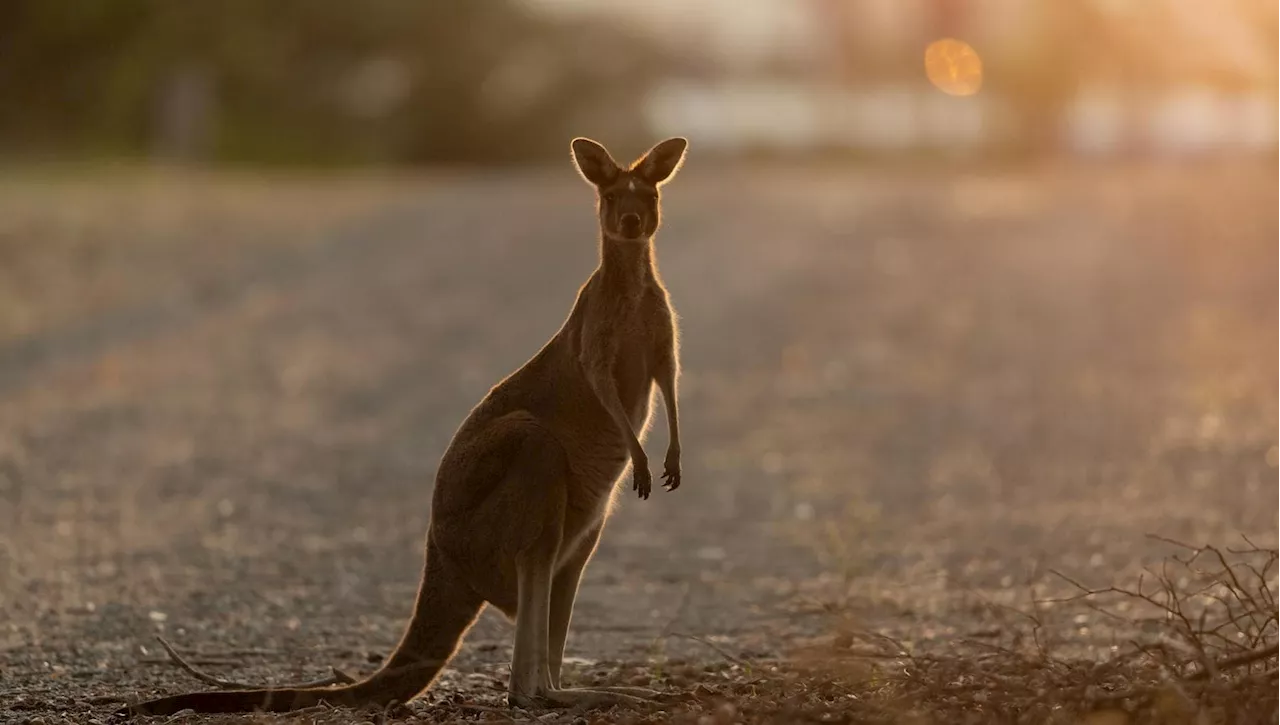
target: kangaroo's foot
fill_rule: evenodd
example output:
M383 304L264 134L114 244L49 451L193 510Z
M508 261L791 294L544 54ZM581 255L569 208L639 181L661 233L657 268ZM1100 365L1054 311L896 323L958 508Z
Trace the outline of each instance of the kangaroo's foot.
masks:
M560 689L544 688L533 694L517 693L513 692L508 695L509 706L530 710L536 710L552 708L572 708L582 710L613 707L614 706L642 707L649 704L648 700L634 695L600 689L588 689L584 688Z
M646 688L625 686L590 686L583 689L600 692L619 694L646 700L653 700L659 697L661 693L657 691Z

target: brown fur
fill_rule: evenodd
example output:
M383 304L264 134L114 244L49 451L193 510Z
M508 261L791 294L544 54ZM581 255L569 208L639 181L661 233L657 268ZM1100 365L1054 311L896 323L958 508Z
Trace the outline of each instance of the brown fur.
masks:
M650 495L651 474L641 441L649 422L654 385L664 394L671 442L663 475L668 491L680 486L680 443L677 408L678 347L675 316L654 264L652 238L660 223L659 187L679 169L687 144L684 139L665 140L628 168L619 168L601 145L581 137L572 142L574 161L583 177L596 188L600 231L600 264L581 289L569 317L554 337L522 367L497 384L462 423L439 465L426 547L426 563L413 616L399 645L381 669L359 683L339 687L200 692L162 698L126 707L121 714L170 714L186 709L202 712L290 711L322 703L353 706L382 705L410 700L429 686L487 602L517 621L508 700L518 706L591 706L632 702L651 693L633 688L563 689L559 678L564 645L581 574L597 545L616 485L631 462L634 489L643 500Z

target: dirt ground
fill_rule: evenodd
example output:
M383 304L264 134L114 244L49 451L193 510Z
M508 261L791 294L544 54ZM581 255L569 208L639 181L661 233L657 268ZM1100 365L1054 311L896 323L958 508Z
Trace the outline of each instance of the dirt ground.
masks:
M1094 585L1129 581L1172 549L1147 533L1198 544L1277 543L1277 186L1274 164L1046 168L973 172L699 168L696 156L669 189L657 258L683 322L684 486L642 502L626 495L584 580L570 639L574 680L641 683L733 701L724 670L794 660L854 627L933 648L1011 633L1010 613L1067 590L1052 569ZM209 671L236 680L285 682L324 676L330 666L367 673L397 640L414 596L436 462L460 420L493 382L525 361L558 327L597 258L588 189L565 167L528 172L325 178L99 171L88 177L5 175L0 187L0 722L105 723L119 701L198 687L155 646L160 633ZM434 722L443 707L460 718L537 716L483 711L503 706L512 625L487 611L439 682L399 720ZM1118 634L1089 612L1068 616L1054 636L1080 657L1106 651ZM183 722L352 722L350 714L312 713L289 717L189 718ZM658 412L647 447L660 462L666 424Z

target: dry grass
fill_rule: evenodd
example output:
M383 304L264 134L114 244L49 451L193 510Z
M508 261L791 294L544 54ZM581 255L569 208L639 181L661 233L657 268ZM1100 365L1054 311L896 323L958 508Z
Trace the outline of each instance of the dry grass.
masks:
M915 725L950 723L1029 723L1095 725L1195 725L1275 722L1277 703L1277 550L1249 545L1239 549L1183 546L1187 555L1171 557L1132 586L1089 587L1074 581L1076 596L1042 601L1036 611L1019 613L1021 624L998 634L1013 643L1008 646L971 639L956 642L948 651L913 651L913 646L871 631L846 631L782 660L750 662L716 648L727 660L721 668L698 673L701 683L656 714L601 717L588 722L666 722L699 724L821 722ZM1052 618L1075 617L1081 606L1104 614L1133 635L1100 660L1058 655L1046 636Z

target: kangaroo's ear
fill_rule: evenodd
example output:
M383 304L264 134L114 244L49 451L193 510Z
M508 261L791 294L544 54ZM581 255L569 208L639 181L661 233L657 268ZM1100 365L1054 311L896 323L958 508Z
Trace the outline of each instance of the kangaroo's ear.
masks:
M640 159L633 166L645 180L656 186L666 182L672 178L683 163L688 142L685 138L675 137L663 141L657 144Z
M579 137L574 139L571 144L572 154L575 166L583 178L588 182L596 186L603 186L613 181L621 170L607 150L600 144L588 138Z

